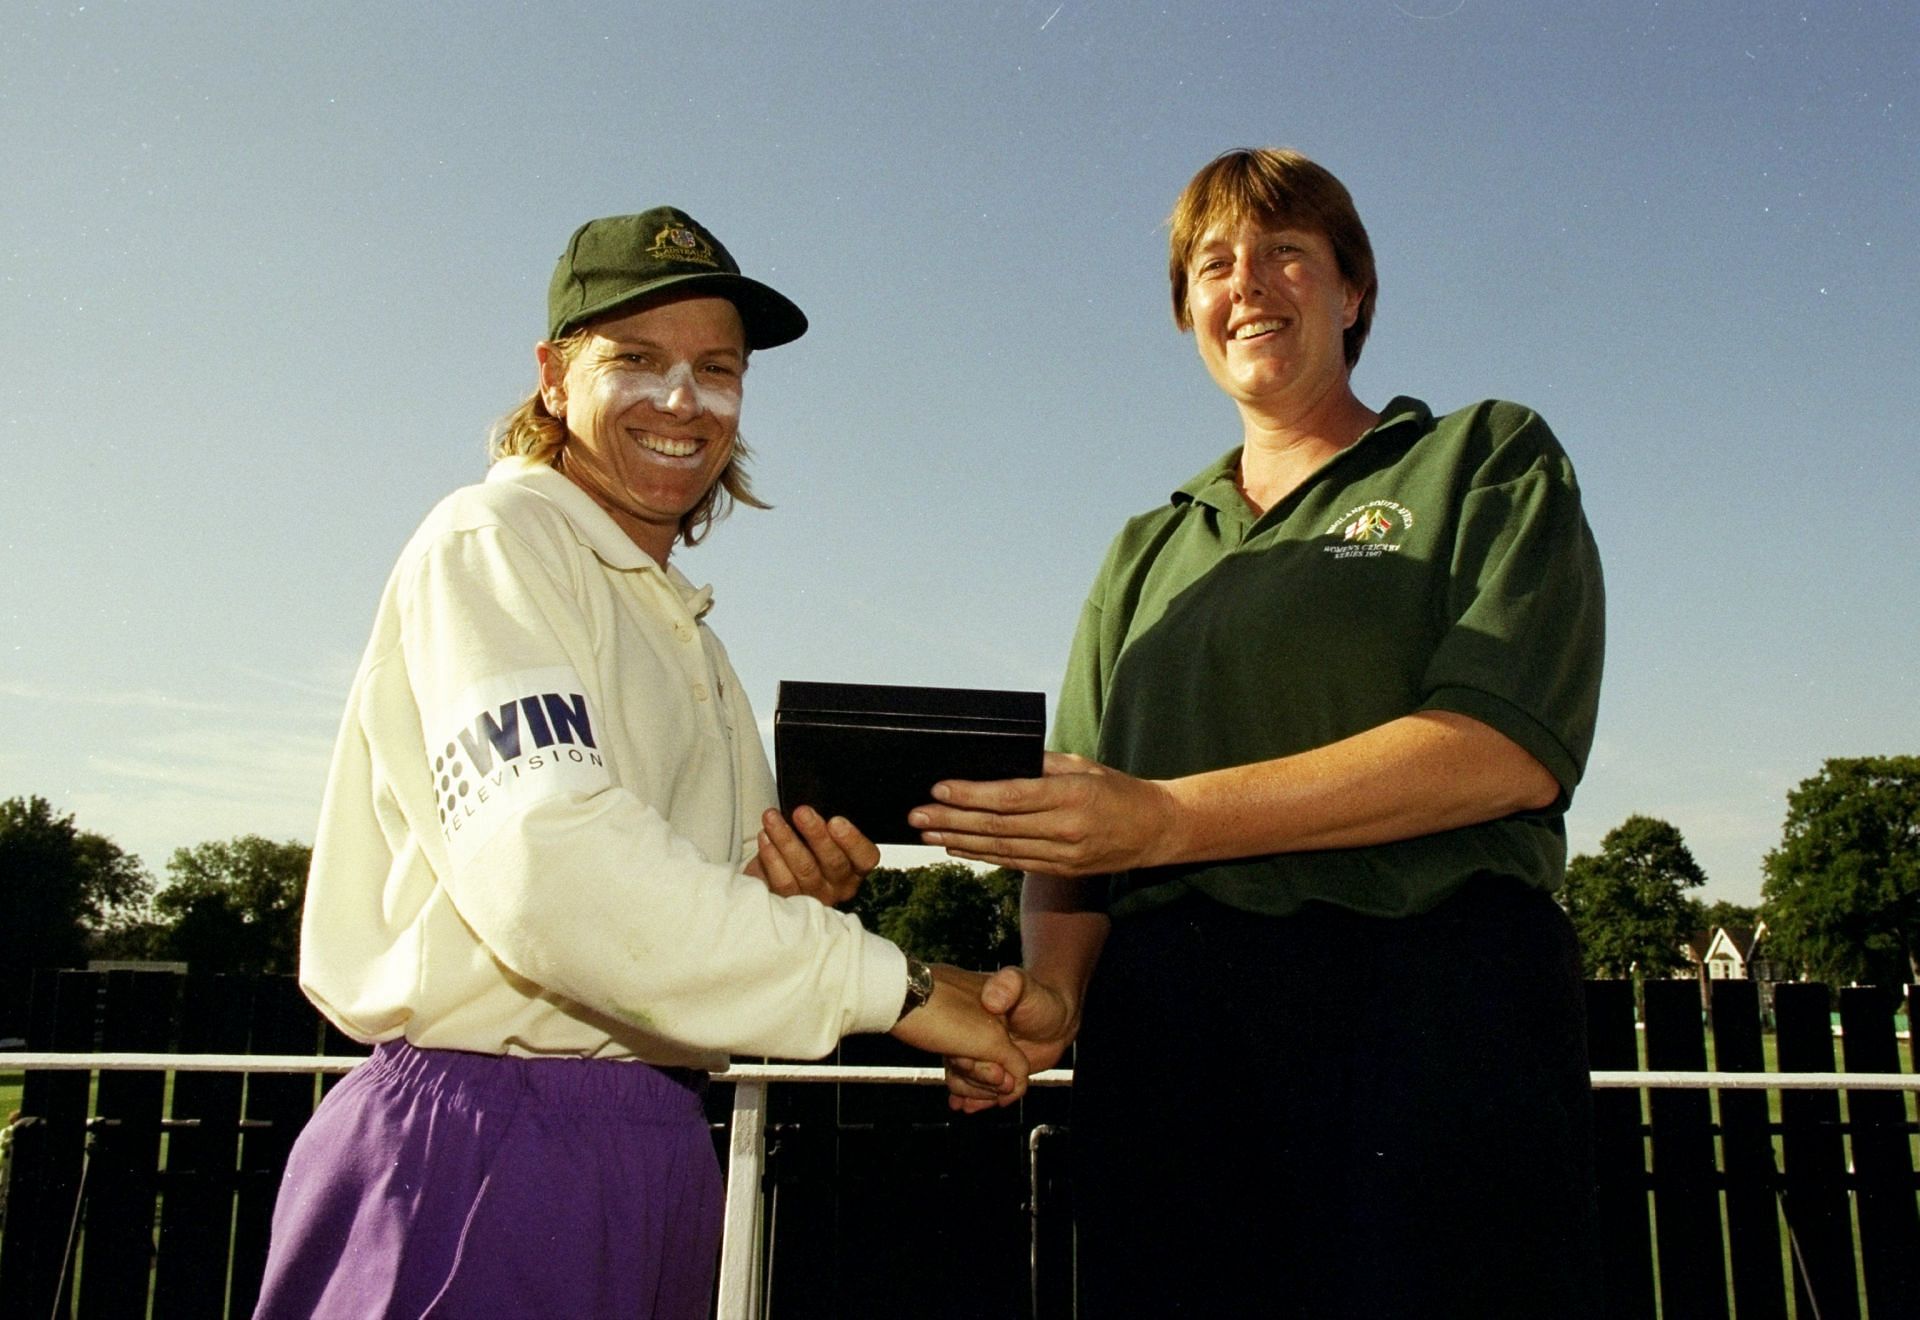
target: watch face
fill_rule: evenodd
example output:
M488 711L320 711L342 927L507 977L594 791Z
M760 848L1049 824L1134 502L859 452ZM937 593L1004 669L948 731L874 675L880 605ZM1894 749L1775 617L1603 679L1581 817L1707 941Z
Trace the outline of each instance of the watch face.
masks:
M928 1003L932 996L934 982L931 968L919 959L909 956L907 960L907 984L899 1017L903 1018Z

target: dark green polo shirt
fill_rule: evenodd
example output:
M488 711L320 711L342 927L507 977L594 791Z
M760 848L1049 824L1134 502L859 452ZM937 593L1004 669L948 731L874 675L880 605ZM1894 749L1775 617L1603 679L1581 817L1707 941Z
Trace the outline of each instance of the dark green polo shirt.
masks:
M1130 873L1113 878L1110 897L1116 917L1195 889L1238 908L1281 916L1316 898L1378 916L1424 912L1475 874L1495 872L1547 890L1558 884L1566 862L1562 815L1592 743L1602 664L1603 594L1600 564L1570 461L1541 418L1515 403L1486 401L1436 420L1420 401L1396 397L1375 427L1257 520L1235 489L1236 448L1176 492L1168 505L1131 520L1113 544L1082 612L1051 743L1143 777L1168 778L1304 752L1424 709L1458 712L1490 725L1539 758L1563 788L1554 807L1387 845L1275 855Z

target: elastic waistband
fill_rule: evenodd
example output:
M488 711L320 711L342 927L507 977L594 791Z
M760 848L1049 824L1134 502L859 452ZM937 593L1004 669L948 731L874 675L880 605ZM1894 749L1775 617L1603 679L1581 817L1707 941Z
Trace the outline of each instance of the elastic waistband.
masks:
M369 1083L435 1094L452 1104L467 1101L484 1108L533 1103L550 1110L610 1113L629 1120L650 1115L673 1119L700 1112L708 1075L682 1068L659 1068L640 1061L516 1056L418 1048L401 1039L377 1045L371 1059L359 1069Z

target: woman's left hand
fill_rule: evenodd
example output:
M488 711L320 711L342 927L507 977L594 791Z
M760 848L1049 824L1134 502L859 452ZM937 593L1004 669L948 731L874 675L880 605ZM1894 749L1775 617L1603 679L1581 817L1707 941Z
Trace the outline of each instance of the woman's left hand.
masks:
M943 781L932 789L937 802L914 810L908 817L926 845L944 847L953 856L1052 876L1080 878L1160 865L1178 856L1181 813L1173 795L1161 782L1134 777L1077 756L1050 752L1045 755L1043 778L999 781Z
M879 849L849 820L836 816L829 822L811 807L802 806L795 809L791 826L776 808L763 812L757 855L744 870L765 883L772 891L783 896L808 895L832 907L847 901L857 893L862 879L880 863Z

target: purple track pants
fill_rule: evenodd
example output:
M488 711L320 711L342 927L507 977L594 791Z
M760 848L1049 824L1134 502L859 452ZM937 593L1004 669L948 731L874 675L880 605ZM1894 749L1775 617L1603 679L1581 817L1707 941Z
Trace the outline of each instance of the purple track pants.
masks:
M711 1310L724 1192L700 1098L701 1078L635 1062L513 1057L418 1049L399 1041L383 1045L325 1098L294 1146L275 1207L269 1260L255 1320L502 1317L645 1317L702 1320Z

